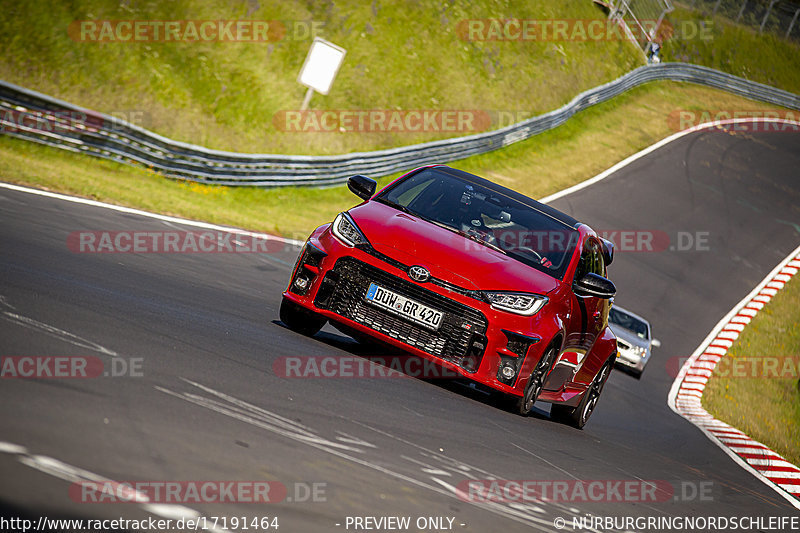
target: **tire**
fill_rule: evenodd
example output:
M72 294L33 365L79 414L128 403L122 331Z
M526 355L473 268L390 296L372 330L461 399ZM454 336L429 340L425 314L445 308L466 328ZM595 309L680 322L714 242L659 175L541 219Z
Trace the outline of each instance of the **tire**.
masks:
M327 319L323 318L291 301L283 297L280 308L280 320L290 329L296 332L309 336L315 335L326 323Z
M595 408L607 380L611 372L614 365L614 360L610 359L603 366L593 380L580 402L576 407L571 407L557 404L553 404L551 408L551 419L571 425L581 430L588 421Z
M516 407L517 412L522 416L529 416L542 390L545 379L555 361L558 354L558 345L552 344L543 355L537 365L532 372L526 384L523 396L517 400Z

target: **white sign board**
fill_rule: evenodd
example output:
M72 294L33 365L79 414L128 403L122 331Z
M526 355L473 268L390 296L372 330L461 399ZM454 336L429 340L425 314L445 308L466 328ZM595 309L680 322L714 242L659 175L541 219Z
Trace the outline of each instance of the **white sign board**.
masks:
M298 78L298 82L322 94L327 95L346 54L346 50L323 39L317 37L313 41Z

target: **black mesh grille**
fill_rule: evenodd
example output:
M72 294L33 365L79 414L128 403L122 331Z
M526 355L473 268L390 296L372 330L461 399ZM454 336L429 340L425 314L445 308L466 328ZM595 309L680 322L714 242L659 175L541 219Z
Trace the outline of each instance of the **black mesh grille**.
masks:
M343 257L338 260L331 271L326 276L325 284L329 287L334 284L329 295L324 298L317 297L316 305L348 318L433 355L473 370L477 369L475 358L477 354L472 341L483 341L487 325L484 315L476 310L350 257ZM372 282L445 313L439 331L432 331L389 313L366 302L365 295Z
M508 350L514 353L520 357L524 357L530 344L528 343L516 340L510 341L507 344Z

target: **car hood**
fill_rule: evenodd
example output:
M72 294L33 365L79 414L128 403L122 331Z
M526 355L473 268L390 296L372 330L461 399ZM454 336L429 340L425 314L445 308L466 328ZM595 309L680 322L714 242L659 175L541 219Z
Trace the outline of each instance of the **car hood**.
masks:
M378 202L371 201L351 209L349 213L375 249L407 265L420 265L426 267L433 276L465 288L475 290L516 291L545 294L557 289L560 281L497 251L451 231Z

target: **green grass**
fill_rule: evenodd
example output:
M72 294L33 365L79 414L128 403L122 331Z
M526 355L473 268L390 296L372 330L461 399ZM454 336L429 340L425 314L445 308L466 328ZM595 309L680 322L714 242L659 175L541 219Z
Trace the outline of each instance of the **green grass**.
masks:
M303 239L316 226L332 219L336 213L357 203L357 199L344 187L323 189L301 188L260 189L215 187L170 180L144 170L0 136L0 175L3 180L26 184L128 206ZM589 178L624 158L673 133L669 118L676 110L729 109L776 109L726 93L695 85L661 82L644 85L615 99L579 113L564 125L501 150L455 162L453 166L481 175L536 198L540 198ZM392 177L379 179L379 185L387 184Z
M750 436L772 448L794 464L800 464L800 385L798 373L800 362L800 280L796 275L762 310L744 330L718 366L719 371L712 375L705 390L702 401L706 410L717 418L743 431ZM786 357L793 358L785 372L777 372L764 364L766 377L752 377L753 360L760 358L780 358L784 361ZM733 366L735 361L740 361L740 367ZM783 362L779 362L777 367L783 369Z
M243 19L283 21L287 29L315 21L321 29L320 35L348 50L330 95L314 95L312 110L458 110L515 111L525 118L560 107L582 91L611 80L643 63L643 58L629 42L464 41L455 34L460 20L511 17L523 19L588 19L606 16L596 5L586 0L540 0L524 3L511 0L490 0L474 3L439 0L376 0L372 3L349 0L317 2L220 0L153 2L106 0L28 0L0 0L0 78L100 111L135 118L136 122L165 136L214 148L244 152L329 154L391 147L442 138L437 133L281 133L273 124L273 116L281 110L298 110L306 90L295 81L312 39L289 36L272 43L218 42L159 42L99 43L72 40L66 29L75 20L218 20Z
M674 37L664 41L662 59L666 61L680 61L698 64L724 71L741 77L780 88L796 94L800 93L800 46L795 42L785 40L771 33L758 34L757 28L736 24L731 20L721 15L711 18L710 13L689 10L678 6L667 18L675 29Z

